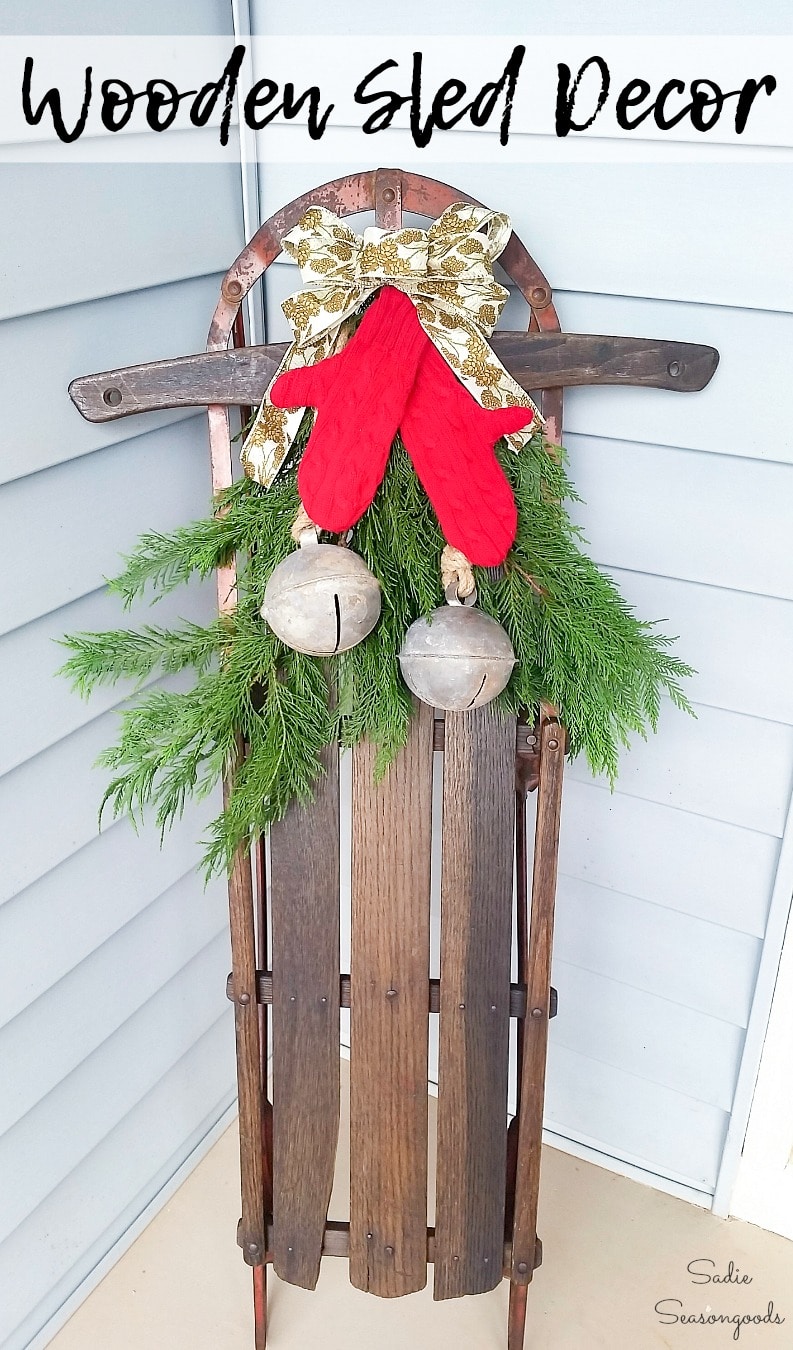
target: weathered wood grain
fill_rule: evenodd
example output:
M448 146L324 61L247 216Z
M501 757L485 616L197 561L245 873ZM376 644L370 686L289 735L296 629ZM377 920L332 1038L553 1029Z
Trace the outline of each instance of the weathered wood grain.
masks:
M472 712L447 714L443 788L443 826L441 904L441 966L435 1270L434 1295L436 1300L489 1290L502 1279L501 1254L504 1240L510 985L510 943L512 908L515 777L515 718L503 718L490 705Z
M548 1030L550 1011L550 980L565 740L563 727L546 720L542 726L540 740L540 779L538 789L531 909L529 959L527 989L527 1016L524 1023L518 1130L518 1163L515 1193L511 1280L516 1284L527 1284L533 1276ZM516 1350L523 1340L519 1341L510 1342L510 1350Z
M354 1286L386 1297L414 1292L426 1285L427 1233L429 893L430 881L433 711L424 704L416 704L408 742L379 785L373 779L375 751L368 743L353 750L351 1016L351 1104L350 1279Z
M282 820L271 827L271 917L273 964L273 1264L279 1278L312 1290L317 1281L335 1164L339 1109L339 829L338 748L335 744L322 752L326 773L318 784L312 805L292 804Z
M530 333L497 330L490 339L493 350L522 387L528 390L591 384L634 385L690 392L704 388L718 365L718 351L705 345L651 339L558 333ZM104 422L141 412L213 404L258 405L287 348L287 344L272 344L181 357L79 377L70 383L69 394L83 417L92 422Z

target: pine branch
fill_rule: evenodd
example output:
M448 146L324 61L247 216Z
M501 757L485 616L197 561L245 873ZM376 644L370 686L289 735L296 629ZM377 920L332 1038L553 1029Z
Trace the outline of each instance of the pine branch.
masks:
M140 631L114 630L102 633L78 633L60 640L60 644L74 653L57 672L70 680L72 687L85 698L97 687L104 684L113 684L122 678L143 679L158 670L164 674L177 672L191 666L202 674L229 640L229 625L222 620L206 627L186 622L181 629L173 631L147 625Z
M406 741L413 702L399 672L398 656L408 625L443 602L439 565L444 539L399 437L374 504L356 527L353 543L381 584L382 613L376 629L357 647L326 662L290 651L279 642L258 615L271 570L294 548L289 529L299 506L295 471L300 445L268 491L245 479L217 497L214 517L164 535L146 534L112 587L127 604L147 588L161 595L196 573L204 576L237 554L239 604L236 613L204 628L185 622L173 630L148 625L139 630L76 634L64 641L70 655L62 670L81 694L115 681L193 669L197 682L187 693L154 688L122 715L119 741L101 760L112 774L103 805L139 820L144 807L152 806L162 831L182 812L188 796L208 793L235 757L242 737L249 751L236 773L224 812L211 826L205 858L207 873L229 866L236 851L282 816L291 800L307 800L322 769L322 750L333 739L352 746L365 737L377 744L376 772L381 775ZM691 669L668 651L671 639L633 614L613 583L582 551L582 535L566 514L565 502L576 498L560 451L537 436L517 455L502 445L499 457L514 491L519 515L518 536L499 580L476 568L479 604L507 629L519 661L499 703L504 712L533 711L542 699L556 704L566 725L571 754L584 753L594 771L615 778L620 747L657 724L661 696L690 711L681 683ZM311 418L300 428L305 442Z

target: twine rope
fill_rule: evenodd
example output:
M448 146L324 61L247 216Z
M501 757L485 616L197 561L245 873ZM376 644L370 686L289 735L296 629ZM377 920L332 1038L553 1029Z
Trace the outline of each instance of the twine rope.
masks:
M295 543L299 543L301 535L309 530L317 529L316 525L310 518L301 501L300 507L290 530L291 537Z
M475 586L475 580L471 564L465 555L459 550L450 545L446 545L441 556L441 571L442 581L444 592L451 584L455 584L458 597L464 599L473 593Z

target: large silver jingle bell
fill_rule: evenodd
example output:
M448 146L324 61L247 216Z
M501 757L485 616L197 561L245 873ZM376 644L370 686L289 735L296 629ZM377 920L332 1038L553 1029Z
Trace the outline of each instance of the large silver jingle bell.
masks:
M299 541L300 547L275 567L266 586L261 614L278 638L291 648L310 655L327 656L348 650L364 639L374 628L380 615L381 603L379 583L360 556L348 548L319 543L316 529L303 531Z
M411 691L426 704L449 711L465 711L487 704L506 687L516 661L515 654L508 636L496 620L473 606L476 598L476 592L462 601L458 599L454 583L446 592L447 604L435 610L430 617L417 619L407 631L399 657L402 675Z

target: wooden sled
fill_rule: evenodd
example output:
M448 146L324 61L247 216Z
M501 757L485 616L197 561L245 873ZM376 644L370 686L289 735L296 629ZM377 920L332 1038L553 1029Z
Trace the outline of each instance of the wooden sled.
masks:
M536 1228L548 1024L556 1008L550 977L565 736L553 709L543 707L535 724L498 716L491 707L436 718L431 708L417 704L407 745L379 786L373 781L373 751L366 743L352 751L352 943L350 973L339 966L340 828L338 747L329 747L314 805L292 807L270 835L268 868L262 839L251 857L238 853L229 886L233 970L228 988L236 1019L242 1200L238 1240L253 1272L256 1350L266 1344L266 1266L271 1262L280 1278L310 1289L316 1285L322 1256L347 1257L353 1285L388 1298L421 1290L432 1262L436 1299L482 1292L510 1279L508 1350L523 1347L528 1287L542 1254ZM263 225L225 276L206 354L81 378L69 390L82 414L95 421L166 406L208 405L214 489L227 487L233 474L228 407L257 404L283 353L283 347L245 348L239 309L245 295L280 252L280 239L310 205L322 204L342 216L373 210L378 226L399 228L403 210L434 218L453 202L475 200L463 191L412 173L381 169L337 179L290 203ZM496 334L494 345L515 376L539 400L551 440L561 440L562 388L566 384L619 383L692 390L707 384L719 358L711 347L637 339L561 335L549 284L514 233L499 261L532 309L529 334ZM328 1221L339 1119L339 1007L351 1010L351 1174L349 1223ZM436 1226L427 1227L429 1019L439 1018ZM441 833L441 979L430 979L430 889L433 824ZM517 1113L507 1126L510 1021L516 1026ZM432 821L433 752L442 752L442 816ZM533 863L527 854L526 795L537 790ZM217 577L221 610L234 604L234 569ZM511 979L513 921L518 978Z

